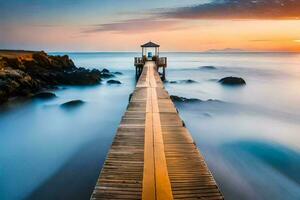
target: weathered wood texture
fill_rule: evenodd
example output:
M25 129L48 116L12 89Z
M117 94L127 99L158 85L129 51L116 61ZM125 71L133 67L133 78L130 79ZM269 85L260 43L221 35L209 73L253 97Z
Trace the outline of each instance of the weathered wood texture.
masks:
M161 200L174 199L198 199L209 200L224 199L202 156L180 118L174 105L165 89L156 69L154 62L146 62L141 75L129 103L127 110L122 118L121 123L105 162L91 198L92 199L157 199Z

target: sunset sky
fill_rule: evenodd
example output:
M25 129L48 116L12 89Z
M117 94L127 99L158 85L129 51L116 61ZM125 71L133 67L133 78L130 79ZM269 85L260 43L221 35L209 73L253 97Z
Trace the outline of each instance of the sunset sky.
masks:
M204 51L212 49L223 49L228 48L252 51L300 51L300 0L153 0L149 1L139 0L19 0L0 0L0 49L22 49L54 51L134 51L139 50L139 45L150 40L157 42L161 45L163 51Z

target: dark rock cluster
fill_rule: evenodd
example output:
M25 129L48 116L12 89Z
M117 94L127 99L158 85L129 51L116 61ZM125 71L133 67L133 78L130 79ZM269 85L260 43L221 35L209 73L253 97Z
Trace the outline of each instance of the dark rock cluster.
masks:
M197 102L201 102L202 100L194 98L187 98L174 95L171 95L170 97L173 102L181 102L190 103Z
M24 96L33 94L44 89L54 88L59 85L91 85L100 83L101 78L109 78L114 77L114 74L105 69L101 71L96 69L88 70L90 69L80 68L76 67L71 59L67 55L63 56L51 56L42 51L43 52L32 52L29 57L16 56L12 57L0 55L0 103L5 102L8 98L18 96Z
M116 76L107 69L105 67L100 73L101 77L104 78L111 78Z

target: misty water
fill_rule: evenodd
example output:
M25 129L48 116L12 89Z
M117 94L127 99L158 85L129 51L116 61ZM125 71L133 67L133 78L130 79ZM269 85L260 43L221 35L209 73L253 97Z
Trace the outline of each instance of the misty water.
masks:
M190 98L197 98L202 101L190 103L175 103L181 115L196 142L226 199L262 199L295 200L300 199L300 54L286 53L178 53L164 53L168 58L167 80L179 83L166 83L165 85L170 94ZM0 199L89 199L102 165L128 101L129 94L133 91L135 83L133 64L133 57L139 53L68 53L78 67L96 68L101 69L105 67L113 71L119 71L124 74L115 76L123 85L108 85L105 80L98 86L76 87L64 86L54 91L58 98L47 100L17 100L1 107L0 118ZM236 87L222 86L216 81L226 76L242 76L247 82L246 86ZM84 104L73 109L64 109L60 105L65 102L78 99L83 100ZM196 81L192 83L185 83L188 79Z

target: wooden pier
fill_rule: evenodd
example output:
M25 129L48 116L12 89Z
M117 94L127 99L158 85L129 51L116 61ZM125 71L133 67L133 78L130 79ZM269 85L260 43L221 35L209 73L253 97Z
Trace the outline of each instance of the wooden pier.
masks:
M213 200L224 199L214 179L205 162L203 157L196 146L189 132L180 117L168 93L165 89L157 70L157 66L155 61L146 61L144 65L135 89L131 97L127 110L122 118L121 122L91 197L92 200L105 199L126 199L130 200L139 199L148 200L190 199Z

